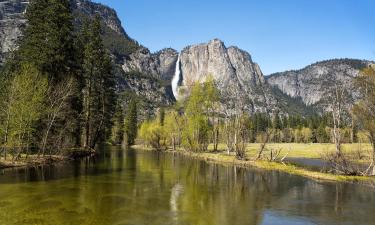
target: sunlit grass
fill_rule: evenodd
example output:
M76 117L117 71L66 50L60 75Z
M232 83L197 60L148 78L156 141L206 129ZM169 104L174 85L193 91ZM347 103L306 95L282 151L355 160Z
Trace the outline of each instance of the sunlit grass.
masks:
M272 149L276 150L281 149L280 157L286 156L292 158L299 158L320 159L326 154L335 152L335 144L307 143L309 144L301 143L270 143L266 145L266 149ZM358 162L367 162L370 160L371 150L371 145L367 143L355 143L353 144L343 144L342 149L344 153L354 160ZM246 154L249 159L253 158L256 156L261 144L257 143L251 143L247 145L247 150ZM226 144L219 144L218 149L220 151L226 151ZM209 151L213 151L213 145L209 145Z

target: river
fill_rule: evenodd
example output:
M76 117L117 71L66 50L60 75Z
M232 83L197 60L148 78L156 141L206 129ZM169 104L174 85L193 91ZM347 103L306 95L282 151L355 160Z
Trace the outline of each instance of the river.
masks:
M360 185L337 183L325 183L279 172L268 172L260 170L213 164L179 155L144 151L122 150L118 147L105 148L98 157L37 168L0 170L0 224L101 224L147 224L158 225L178 224L185 225L226 224L230 225L275 224L301 225L306 224L375 224L375 189Z

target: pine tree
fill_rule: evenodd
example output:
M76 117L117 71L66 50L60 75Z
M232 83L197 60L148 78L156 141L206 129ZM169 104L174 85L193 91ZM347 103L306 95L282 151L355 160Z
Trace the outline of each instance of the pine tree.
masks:
M137 136L138 127L137 104L136 100L132 99L129 104L128 112L127 113L125 118L124 131L126 144L129 146L133 145Z
M82 64L84 81L83 96L84 128L83 145L86 147L94 148L97 143L104 140L110 136L112 123L111 120L114 113L116 102L115 87L114 76L112 72L112 63L108 53L107 52L104 47L101 35L102 32L100 18L97 16L91 25L86 24L83 29L81 38L84 42L83 65Z
M74 29L72 12L69 0L33 0L28 7L26 14L28 25L24 31L24 35L20 43L19 53L20 59L23 62L29 63L37 67L38 70L45 74L54 82L62 81L65 76L76 74L75 73L77 66L76 53L74 43Z

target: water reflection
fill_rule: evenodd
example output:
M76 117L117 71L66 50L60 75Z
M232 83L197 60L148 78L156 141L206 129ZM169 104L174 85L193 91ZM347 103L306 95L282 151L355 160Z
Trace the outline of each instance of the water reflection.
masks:
M0 178L0 224L26 224L30 223L61 224L373 224L375 205L375 191L366 187L346 184L320 183L307 179L278 172L268 172L231 166L227 167L187 158L183 156L151 152L123 151L119 149L107 150L95 158L53 166L2 171Z

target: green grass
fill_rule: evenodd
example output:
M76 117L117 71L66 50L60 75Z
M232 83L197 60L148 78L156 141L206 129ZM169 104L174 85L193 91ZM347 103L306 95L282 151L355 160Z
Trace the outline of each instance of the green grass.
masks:
M329 144L311 143L307 144L303 143L270 143L266 145L266 149L272 149L276 150L281 149L280 157L287 155L287 157L294 158L299 158L320 159L328 153L333 153L335 150L335 144ZM342 146L343 152L356 162L363 162L365 163L370 161L371 151L371 145L366 143L366 144L356 144L343 144ZM246 154L249 159L254 158L260 148L260 143L252 143L248 145ZM225 151L227 145L223 144L219 144L219 151ZM209 150L213 149L213 145L209 145ZM361 153L359 157L358 153L359 149Z

